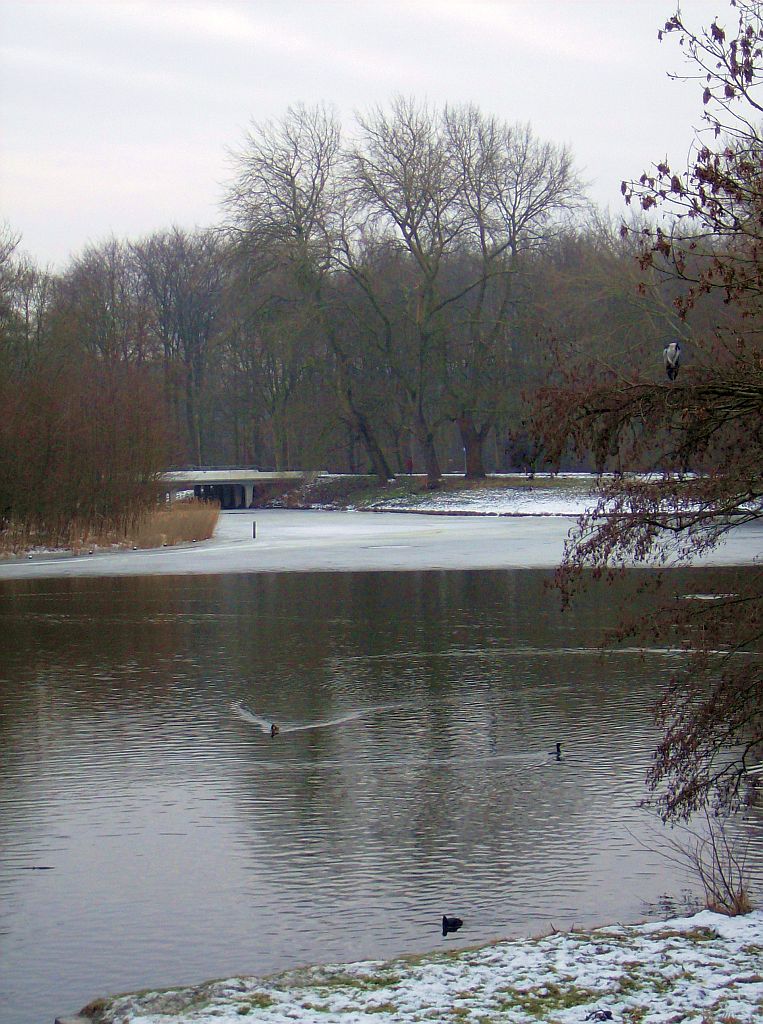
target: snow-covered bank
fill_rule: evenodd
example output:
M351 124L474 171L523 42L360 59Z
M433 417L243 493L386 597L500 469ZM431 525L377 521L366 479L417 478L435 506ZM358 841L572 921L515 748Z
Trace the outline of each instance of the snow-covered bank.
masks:
M542 480L531 484L523 479L521 486L438 491L418 496L413 503L409 497L379 500L371 507L380 511L410 511L414 512L514 516L551 516L578 517L596 504L596 497L591 490L591 477L583 477L565 481L557 480L553 486Z
M309 968L268 979L238 978L182 989L113 998L98 1006L94 1019L100 1024L232 1024L243 1019L270 1024L397 1024L451 1020L503 1022L510 1024L570 1024L594 1019L647 1024L746 1024L763 1019L763 911L732 919L705 911L693 917L629 927L614 926L587 933L557 933L541 939L504 941L475 950L434 953L422 958Z

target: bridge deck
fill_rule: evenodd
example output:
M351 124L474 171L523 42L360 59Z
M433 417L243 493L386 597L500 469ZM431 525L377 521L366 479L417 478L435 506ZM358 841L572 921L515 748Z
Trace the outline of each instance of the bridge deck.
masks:
M169 485L174 489L178 489L184 486L224 484L253 482L272 480L292 480L304 478L308 473L304 471L262 471L254 469L224 469L207 468L203 469L184 469L172 471L162 474L159 479L161 483Z

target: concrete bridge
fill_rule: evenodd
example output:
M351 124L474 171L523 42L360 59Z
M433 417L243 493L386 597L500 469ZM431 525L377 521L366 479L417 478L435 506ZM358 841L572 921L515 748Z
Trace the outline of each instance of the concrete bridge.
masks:
M222 509L245 509L252 506L253 499L259 485L275 481L281 481L292 486L320 474L314 472L292 471L288 472L262 471L255 469L233 468L190 468L171 471L163 474L159 479L159 485L172 500L180 492L192 490L197 498L219 501Z

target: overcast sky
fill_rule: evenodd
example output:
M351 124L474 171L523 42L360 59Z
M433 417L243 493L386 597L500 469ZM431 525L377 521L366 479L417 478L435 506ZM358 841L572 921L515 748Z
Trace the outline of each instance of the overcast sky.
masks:
M23 247L39 260L61 266L86 245L110 236L135 237L176 224L189 228L215 223L223 184L231 174L227 147L237 147L250 121L277 118L294 102L333 104L348 129L354 112L401 93L440 103L476 102L483 111L511 121L529 121L538 137L569 145L597 203L621 214L620 183L666 155L682 165L701 107L699 86L669 80L666 72L684 67L674 36L659 44L656 32L675 8L674 0L181 0L97 0L93 2L0 0L0 217L23 235ZM684 18L692 24L708 24L716 14L731 25L728 0L683 0Z

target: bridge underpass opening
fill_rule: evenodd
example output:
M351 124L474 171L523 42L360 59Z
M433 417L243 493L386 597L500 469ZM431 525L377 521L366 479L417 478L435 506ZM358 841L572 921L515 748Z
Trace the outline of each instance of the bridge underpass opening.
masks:
M246 509L251 506L253 489L251 485L247 486L235 483L225 484L207 484L194 486L194 495L198 500L219 502L221 509L226 510Z

